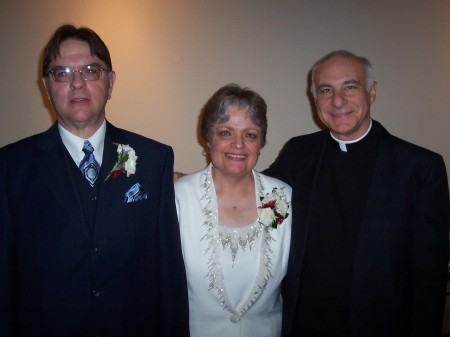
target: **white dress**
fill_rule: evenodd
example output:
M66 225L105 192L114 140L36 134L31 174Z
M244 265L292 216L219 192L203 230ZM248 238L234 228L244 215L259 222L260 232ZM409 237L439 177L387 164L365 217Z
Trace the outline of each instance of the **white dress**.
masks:
M191 337L277 337L281 335L282 303L279 285L286 273L289 251L292 213L276 229L265 226L258 222L237 228L226 227L218 224L217 200L211 173L211 165L204 170L179 179L175 185L176 201L188 285ZM255 182L255 207L262 205L260 198L271 192L274 187L282 188L290 205L291 198L291 188L281 181L253 171Z

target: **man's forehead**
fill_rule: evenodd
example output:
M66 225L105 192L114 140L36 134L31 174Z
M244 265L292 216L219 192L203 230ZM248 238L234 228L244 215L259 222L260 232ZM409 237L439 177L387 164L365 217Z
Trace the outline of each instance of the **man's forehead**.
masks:
M316 70L315 78L317 83L325 81L336 81L340 83L355 82L359 82L363 80L366 75L366 71L364 65L360 62L356 60L350 58L346 58L338 56L326 61L318 66Z
M358 72L360 71L365 72L365 68L363 64L359 60L349 57L340 56L336 56L329 59L318 65L316 71L323 72L337 72L335 73L342 72L351 72L355 71Z
M319 79L316 84L319 87L323 87L339 85L345 86L348 85L360 85L362 82L360 80L356 79L347 79L327 80L321 80Z
M66 50L67 49L60 50L58 54L52 59L51 64L55 64L74 65L72 64L81 65L98 64L102 66L105 66L104 62L96 55L92 54L89 48L86 50L82 49L78 49Z

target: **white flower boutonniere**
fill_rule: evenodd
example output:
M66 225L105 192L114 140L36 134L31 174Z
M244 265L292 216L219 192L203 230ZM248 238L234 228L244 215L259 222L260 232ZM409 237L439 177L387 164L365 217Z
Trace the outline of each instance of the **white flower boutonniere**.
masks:
M271 193L266 194L266 196L260 198L262 205L257 208L261 209L260 216L258 221L263 225L267 227L270 226L275 229L290 215L287 212L289 208L289 204L287 201L286 196L282 188L278 188L274 187Z
M136 164L138 157L136 154L134 149L128 145L118 144L113 144L117 146L117 152L118 160L114 165L112 169L106 178L105 181L110 177L117 178L121 173L126 173L128 177L136 172Z

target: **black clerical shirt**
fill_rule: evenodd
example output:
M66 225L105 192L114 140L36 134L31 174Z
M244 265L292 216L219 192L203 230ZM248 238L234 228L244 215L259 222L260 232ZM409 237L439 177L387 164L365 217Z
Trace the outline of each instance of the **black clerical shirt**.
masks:
M317 188L312 200L312 211L309 225L305 260L301 278L300 294L298 306L299 309L293 336L316 337L346 336L346 318L350 299L349 292L352 274L352 266L358 242L358 238L374 168L378 147L379 133L374 125L370 132L362 139L355 143L347 144L347 152L341 151L338 143L329 136L321 165L319 169Z

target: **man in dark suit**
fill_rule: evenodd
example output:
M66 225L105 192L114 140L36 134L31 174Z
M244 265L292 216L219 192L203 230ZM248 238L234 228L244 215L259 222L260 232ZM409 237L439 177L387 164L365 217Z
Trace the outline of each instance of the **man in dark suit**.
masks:
M283 337L363 337L439 336L442 322L447 278L449 211L449 196L445 165L441 156L393 136L379 123L370 118L370 107L376 96L376 84L369 61L346 51L335 51L316 62L311 72L312 88L318 115L329 130L293 138L286 145L267 173L284 180L292 186L293 225L289 265L284 287Z
M47 45L43 61L43 80L48 96L56 111L59 120L49 130L0 149L0 336L59 337L113 336L122 337L145 336L188 336L188 312L186 283L176 214L172 179L173 153L170 147L136 134L116 128L105 120L105 106L111 95L116 76L113 70L108 49L98 35L90 29L65 25L58 29Z

